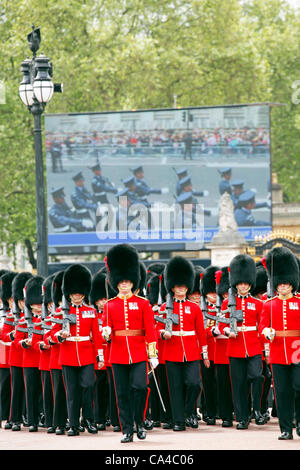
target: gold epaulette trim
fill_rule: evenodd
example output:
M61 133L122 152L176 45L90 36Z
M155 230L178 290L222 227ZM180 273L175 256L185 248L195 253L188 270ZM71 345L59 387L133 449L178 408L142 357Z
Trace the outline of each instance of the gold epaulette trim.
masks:
M274 299L278 298L278 296L274 296L274 297L268 299L263 302L266 303Z
M117 298L119 296L115 296L115 297L108 299L107 302L111 301Z

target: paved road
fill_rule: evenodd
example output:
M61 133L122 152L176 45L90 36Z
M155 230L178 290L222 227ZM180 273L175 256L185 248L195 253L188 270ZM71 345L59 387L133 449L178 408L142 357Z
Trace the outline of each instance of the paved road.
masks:
M258 426L251 423L248 429L239 431L234 428L225 429L221 427L221 421L217 421L217 426L207 426L202 420L197 430L188 429L187 431L178 433L157 428L147 432L147 440L139 441L135 435L133 444L120 444L121 433L113 433L112 428L94 435L88 434L86 431L77 437L59 436L49 434L41 427L37 433L29 433L28 428L24 428L19 432L14 432L0 428L0 450L98 450L107 451L107 457L118 456L118 450L127 450L129 455L135 455L134 451L146 451L148 456L154 454L158 455L161 450L177 450L186 451L186 455L191 454L193 450L300 450L300 439L294 430L294 439L290 441L278 441L279 433L278 419L272 418L265 426Z

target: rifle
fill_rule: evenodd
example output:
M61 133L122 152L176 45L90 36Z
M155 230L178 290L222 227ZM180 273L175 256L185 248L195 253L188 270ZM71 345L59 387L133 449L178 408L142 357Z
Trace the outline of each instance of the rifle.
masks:
M32 319L32 313L31 309L26 306L26 304L25 303L24 310L24 317L27 323L28 337L28 339L32 339L34 327Z
M201 295L200 302L200 307L203 314L204 323L207 320L211 320L216 321L216 316L209 313L208 314L207 304L205 296L202 292L203 292L202 286L203 282L203 273L201 273L200 276L200 291Z
M76 324L76 315L72 314L70 314L70 307L68 302L65 296L63 294L62 299L62 303L63 319L62 330L68 332L66 333L70 334L70 324Z
M223 319L222 322L227 323L229 323L230 327L230 332L235 334L237 336L238 333L237 328L237 322L243 322L243 314L242 310L236 310L236 298L235 293L232 287L230 287L228 291L228 307L230 312L230 316L229 319Z
M154 318L158 321L165 324L165 331L169 332L172 336L172 331L173 323L177 325L179 324L179 315L173 313L173 298L172 294L168 293L167 295L166 302L166 318L162 318L164 317L155 315Z
M272 285L270 276L268 272L266 264L266 260L265 257L261 259L261 262L266 271L268 275L267 290L267 297L269 298L273 298L275 295L274 289Z
M14 324L17 325L20 319L20 310L16 302L13 300L12 312L15 318L15 320Z

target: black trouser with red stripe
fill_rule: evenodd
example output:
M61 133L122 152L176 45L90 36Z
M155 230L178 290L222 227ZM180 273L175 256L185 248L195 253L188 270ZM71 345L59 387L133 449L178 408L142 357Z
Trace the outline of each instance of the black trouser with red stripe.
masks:
M189 417L194 414L196 401L200 392L200 371L199 360L194 361L176 362L166 361L166 365L170 396L173 420L174 424L185 425L185 418Z
M53 412L53 427L65 428L68 416L67 411L66 392L64 383L63 379L62 370L58 369L51 369L51 373L53 392L53 399L54 403Z
M260 411L263 381L262 368L262 361L261 354L249 357L242 358L236 357L229 357L230 367L230 372L233 395L234 410L236 415L236 420L239 422L248 420L250 414L248 397L249 395L249 391L250 381L252 384L252 391L253 407L254 411Z
M155 370L155 373L161 395L166 411L164 412L158 393L153 377L152 379L153 383L151 390L150 398L151 406L151 418L155 421L160 421L163 423L168 423L172 422L172 415L168 384L166 369L165 364L159 364Z
M210 368L205 367L204 363L201 359L200 364L201 372L203 387L204 396L205 400L206 410L207 417L215 418L217 414L217 391L216 370L215 365L213 361L210 361Z
M296 364L287 365L281 364L272 364L271 368L272 372L278 419L281 432L287 432L292 433L295 408L295 392L300 392L300 363Z
M215 364L216 371L217 387L217 396L218 410L218 414L223 421L232 421L233 405L231 384L229 368L229 364Z
M37 426L39 422L39 417L41 410L40 406L41 402L42 390L41 371L36 367L24 367L24 372L25 392L28 422L29 426L33 425Z
M11 404L10 415L9 420L13 423L18 423L18 424L22 423L22 417L24 409L25 395L24 377L23 372L23 367L11 366Z
M68 415L70 426L78 428L80 423L80 410L82 405L83 414L85 418L93 422L94 416L93 402L95 382L95 376L94 363L82 366L76 366L62 365L62 369L66 391Z
M53 426L53 394L51 376L50 371L44 370L41 371L42 376L43 398L43 407L45 418L45 423L46 427L50 427Z
M113 375L112 367L107 367L108 374L109 392L109 414L111 422L111 424L114 428L116 426L120 426L119 418L118 414L117 401L115 387Z
M7 368L0 368L0 421L3 420L9 420L10 409L11 395L11 384L10 369L9 367Z
M95 370L96 378L95 390L94 409L94 414L95 420L94 418L95 423L100 424L105 424L108 408L109 401L108 386L108 374L106 369L104 370Z
M116 391L119 418L123 434L132 434L134 421L138 425L143 425L144 417L147 405L147 400L149 391L148 388L147 363L144 361L132 364L112 364L112 366Z

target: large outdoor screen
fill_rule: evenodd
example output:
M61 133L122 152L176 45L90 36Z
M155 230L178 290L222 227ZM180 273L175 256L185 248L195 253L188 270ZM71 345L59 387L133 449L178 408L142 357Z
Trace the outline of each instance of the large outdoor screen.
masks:
M230 194L233 204L234 217L240 233L249 241L257 235L264 235L271 231L270 146L269 105L253 105L244 105L95 113L59 114L45 116L48 213L48 233L49 253L86 253L103 252L116 243L132 243L147 251L176 250L195 250L203 248L219 230L219 207L221 195L225 192Z

